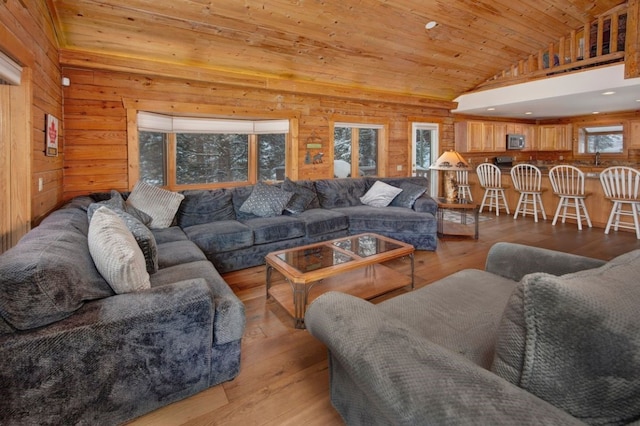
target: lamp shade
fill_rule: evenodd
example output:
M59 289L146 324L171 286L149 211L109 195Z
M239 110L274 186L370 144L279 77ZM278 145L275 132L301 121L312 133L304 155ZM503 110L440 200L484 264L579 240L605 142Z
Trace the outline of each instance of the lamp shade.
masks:
M443 153L429 168L435 170L449 170L453 171L462 170L471 170L471 168L461 155L454 150L450 150Z

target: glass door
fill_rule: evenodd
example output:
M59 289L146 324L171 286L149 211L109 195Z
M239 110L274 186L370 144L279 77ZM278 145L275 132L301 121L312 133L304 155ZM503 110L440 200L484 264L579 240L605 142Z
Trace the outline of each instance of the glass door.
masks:
M437 158L439 145L439 125L435 123L420 123L416 122L412 124L412 176L424 176L428 178L430 183L429 193L436 197L438 193L438 176L437 171L430 170L429 167Z

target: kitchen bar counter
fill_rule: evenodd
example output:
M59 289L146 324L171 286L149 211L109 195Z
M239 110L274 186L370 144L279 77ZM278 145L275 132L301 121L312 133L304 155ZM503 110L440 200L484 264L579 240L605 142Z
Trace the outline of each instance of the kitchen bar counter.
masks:
M605 228L612 205L613 204L604 198L604 193L599 178L599 172L607 167L586 166L584 167L579 167L585 174L585 192L589 194L585 201L586 206L592 221L593 226L604 229ZM542 173L542 187L544 191L542 194L542 200L548 220L552 222L559 198L553 194L552 187L548 176L548 172L551 167L539 167ZM502 172L502 184L506 187L505 194L512 217L515 210L519 197L519 193L514 189L510 174L510 168L501 168ZM474 169L469 174L469 181L474 201L480 204L484 195L484 191L480 185ZM575 224L575 220L567 219L568 222ZM484 215L487 211L486 206L483 210ZM534 220L528 214L527 219ZM505 214L502 208L500 214ZM587 225L583 220L583 227Z

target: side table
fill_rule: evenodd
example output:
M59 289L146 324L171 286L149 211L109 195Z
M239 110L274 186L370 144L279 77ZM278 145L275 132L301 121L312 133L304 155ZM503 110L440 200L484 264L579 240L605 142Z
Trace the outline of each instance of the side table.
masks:
M452 236L473 236L466 232L473 224L474 230L473 238L479 239L479 205L466 199L457 199L453 201L449 201L443 197L436 197L435 199L438 205L437 220L437 233L440 238L447 235ZM454 212L460 223L445 221L445 212L449 211ZM468 219L470 214L473 219L473 223L469 223Z

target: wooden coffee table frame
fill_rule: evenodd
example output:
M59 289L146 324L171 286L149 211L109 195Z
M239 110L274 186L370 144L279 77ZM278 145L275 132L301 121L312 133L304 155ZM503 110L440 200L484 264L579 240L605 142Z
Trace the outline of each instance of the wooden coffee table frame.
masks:
M266 298L273 297L294 319L296 328L304 328L304 315L307 307L316 297L329 290L341 291L368 300L397 289L410 285L414 289L414 246L386 237L372 233L360 234L269 253L266 257ZM335 265L320 268L307 272L301 271L286 262L279 255L294 254L324 247L328 247L342 255L348 256L351 260ZM362 257L352 251L341 248L335 244L367 236L399 246L384 252ZM409 256L411 263L411 277L380 264L398 258ZM272 273L275 268L282 275L289 286L282 284L272 286Z

